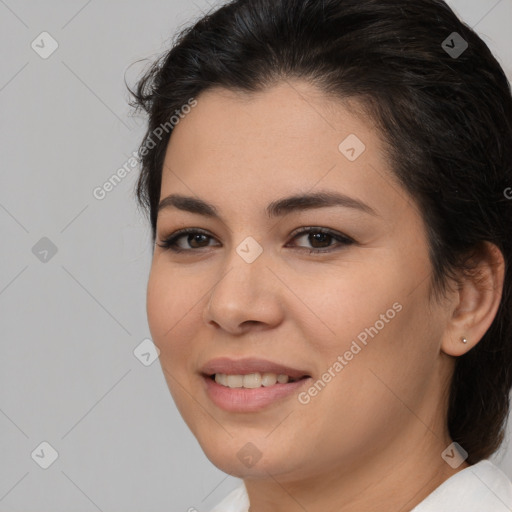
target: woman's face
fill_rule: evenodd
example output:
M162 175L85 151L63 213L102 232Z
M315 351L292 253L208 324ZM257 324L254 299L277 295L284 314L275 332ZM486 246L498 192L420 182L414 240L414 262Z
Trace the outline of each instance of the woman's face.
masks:
M224 471L245 478L267 478L269 473L285 481L356 467L378 457L385 465L400 461L406 454L421 453L436 443L439 455L449 442L444 431L444 407L452 360L439 351L449 312L427 299L431 274L424 224L412 200L393 178L375 124L348 111L340 101L330 100L307 82L283 82L264 92L244 95L219 88L206 91L197 98L197 106L176 126L168 146L162 176L161 201L171 195L187 196L194 201L165 201L157 217L157 245L180 229L189 228L200 233L181 235L170 248L155 246L147 293L148 323L168 385L179 410L210 460ZM236 375L225 382L239 387L248 373L293 373L267 365L272 362L298 371L296 377L309 376L296 383L273 383L273 375L263 375L263 386L256 375L247 377L244 384L260 388L229 388L202 374L221 373ZM216 358L261 360L254 365L207 367ZM285 199L304 195L302 201Z

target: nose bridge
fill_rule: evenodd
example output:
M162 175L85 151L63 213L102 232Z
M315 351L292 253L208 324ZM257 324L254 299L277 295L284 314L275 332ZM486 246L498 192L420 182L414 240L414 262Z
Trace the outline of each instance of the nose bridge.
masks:
M247 236L246 238L241 241L235 249L234 253L236 253L246 264L250 265L257 261L264 252L263 247L256 239L251 236Z
M229 255L224 262L222 275L211 291L208 304L205 312L208 320L212 320L227 329L237 330L242 323L247 321L267 323L274 323L280 314L280 302L273 273L267 267L271 265L263 248L254 238L249 236L232 249Z
M233 247L225 262L223 277L215 287L218 293L219 288L229 288L229 293L241 299L244 297L255 297L261 292L259 285L264 285L266 281L271 275L267 267L269 263L267 256L264 252L263 247L254 237L248 236L237 245ZM268 284L261 289L269 290Z

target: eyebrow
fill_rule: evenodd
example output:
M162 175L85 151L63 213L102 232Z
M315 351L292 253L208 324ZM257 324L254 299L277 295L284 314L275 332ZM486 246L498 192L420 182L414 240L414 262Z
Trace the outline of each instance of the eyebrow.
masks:
M338 206L355 209L374 216L379 217L379 214L375 210L365 203L359 200L340 193L328 191L314 193L300 194L287 197L271 202L266 208L266 213L268 217L272 218L286 215L295 211ZM176 194L171 194L160 201L158 207L158 212L171 207L181 210L217 219L221 219L218 209L214 205L195 197Z

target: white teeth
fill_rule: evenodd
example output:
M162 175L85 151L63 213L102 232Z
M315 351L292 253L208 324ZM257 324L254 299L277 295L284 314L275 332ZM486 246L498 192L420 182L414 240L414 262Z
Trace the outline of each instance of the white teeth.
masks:
M231 388L238 388L242 387L243 383L243 376L241 375L227 375L227 380L226 385Z
M243 376L243 387L246 388L257 388L261 386L262 377L260 373L252 373Z
M261 380L261 384L266 387L274 385L277 383L277 375L272 373L264 373Z
M226 374L215 374L215 382L222 385L227 385L227 383Z
M244 375L230 375L217 373L215 376L215 381L219 384L232 388L257 388L261 386L267 387L279 383L283 384L289 382L289 376L283 374L267 373L260 373L256 372Z

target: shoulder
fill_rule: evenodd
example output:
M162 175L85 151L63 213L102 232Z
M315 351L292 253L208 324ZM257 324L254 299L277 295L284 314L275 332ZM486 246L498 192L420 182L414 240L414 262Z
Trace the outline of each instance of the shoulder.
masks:
M249 505L249 501L246 489L243 483L242 484L229 493L222 501L213 508L210 512L248 512Z
M484 510L488 512L509 512L512 508L512 483L502 470L495 465L489 460L485 459L474 465L468 467L452 476L431 493L426 499L414 508L411 512L480 512Z

